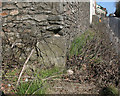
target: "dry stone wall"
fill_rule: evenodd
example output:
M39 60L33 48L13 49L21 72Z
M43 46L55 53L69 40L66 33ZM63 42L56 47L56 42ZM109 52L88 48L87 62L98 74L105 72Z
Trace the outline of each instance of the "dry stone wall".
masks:
M108 20L108 28L110 28L110 29L109 33L111 42L115 43L114 44L114 48L115 46L116 51L120 57L120 19L116 17L109 17Z
M87 2L71 3L62 3L56 2L58 3L46 2L21 2L15 3L6 2L2 3L2 27L3 33L2 38L3 36L2 44L3 50L2 54L3 58L3 65L6 64L11 65L11 67L15 66L17 65L22 66L25 61L33 48L35 48L35 50L28 64L35 64L36 60L39 64L55 65L59 66L64 67L66 60L66 54L69 48L71 43L75 37L80 36L80 34L86 31L89 25L89 3ZM38 43L39 41L39 45L35 45Z

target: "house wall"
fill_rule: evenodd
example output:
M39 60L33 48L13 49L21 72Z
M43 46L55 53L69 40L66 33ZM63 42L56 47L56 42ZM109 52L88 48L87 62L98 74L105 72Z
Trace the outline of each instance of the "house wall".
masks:
M105 11L99 8L102 6L96 5L96 14L101 15L103 14L106 15L106 11Z

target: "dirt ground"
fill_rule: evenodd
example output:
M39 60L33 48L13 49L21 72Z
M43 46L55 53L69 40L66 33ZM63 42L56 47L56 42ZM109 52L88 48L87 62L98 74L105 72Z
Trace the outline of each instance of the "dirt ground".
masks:
M60 80L49 81L50 87L48 90L48 93L51 94L98 94L99 90L100 89L96 88L96 86L95 85L91 83L92 84L84 83L86 84L82 84L75 82L72 81L59 79Z

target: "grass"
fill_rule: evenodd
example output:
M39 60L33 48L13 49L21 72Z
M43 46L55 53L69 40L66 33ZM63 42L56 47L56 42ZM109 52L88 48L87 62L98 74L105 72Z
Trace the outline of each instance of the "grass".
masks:
M20 85L16 87L18 88L15 87L15 86L18 79L19 74L20 70L21 69L17 69L17 68L12 70L8 70L6 74L6 78L10 81L7 82L7 84L12 84L10 85L14 86L14 88L9 91L12 94L22 94L20 95L27 94L45 94L47 92L47 88L49 88L49 85L46 80L48 79L45 79L51 77L55 79L57 78L61 78L60 77L63 72L62 70L61 72L61 68L57 67L52 67L54 68L44 69L40 69L42 70L38 69L34 70L34 72L29 69L26 70L21 78ZM35 79L31 78L30 77L31 75L31 77L35 77L36 75L36 78ZM27 82L24 80L28 79L28 81ZM24 77L25 76L29 76L29 77ZM11 76L13 77L10 77Z
M33 81L29 82L25 82L20 84L17 89L17 93L15 94L45 94L47 91L47 89L49 86L46 80L42 80L44 79L54 75L57 74L58 75L63 73L59 71L61 70L57 67L54 67L54 68L43 70L43 68L40 72L36 71L35 76L37 76L37 78L32 82ZM56 78L60 78L58 77L60 76L56 77Z
M5 74L8 76L16 76L19 72L21 70L17 69L13 69L15 70L10 70Z
M9 82L16 82L18 79L17 75L18 77L20 70L21 69L16 68L15 69L9 70L7 72L5 76L5 78L9 79Z
M53 75L54 73L61 74L59 73L60 69L58 67L54 67L54 68L43 70L40 71L40 77L45 78L46 78Z
M83 46L85 46L87 41L88 41L92 40L95 34L95 33L90 30L86 31L85 33L81 34L81 36L74 39L71 45L70 52L70 56L77 55L82 53Z
M93 62L93 63L97 64L101 62L102 62L102 60L99 56L99 59L98 57L94 57L91 59Z
M45 94L46 88L44 87L46 85L46 82L42 82L41 80L38 80L38 79L32 82L28 82L26 83L25 82L20 84L20 86L18 87L17 94ZM31 85L31 86L30 85ZM30 86L30 87L29 87Z

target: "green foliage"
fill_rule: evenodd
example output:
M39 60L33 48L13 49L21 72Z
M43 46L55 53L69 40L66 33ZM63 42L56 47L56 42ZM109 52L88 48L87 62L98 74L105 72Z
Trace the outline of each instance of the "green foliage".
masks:
M47 89L49 86L45 80L42 80L48 77L53 76L56 72L57 76L58 74L62 74L62 72L58 72L61 70L57 67L55 67L53 68L44 70L43 68L40 72L36 72L35 75L36 76L38 77L34 80L30 82L31 81L22 83L18 86L17 94L34 94L32 93L37 94L45 94L47 90Z
M102 88L102 90L100 92L101 95L104 96L119 96L119 92L117 87L116 89L114 86L108 86L110 87L106 87Z
M81 36L74 39L71 45L70 52L70 56L77 55L82 53L83 46L87 45L86 44L86 42L87 42L93 39L93 38L95 34L95 33L89 30L88 31L82 34L81 35Z
M58 67L54 67L54 68L43 70L40 71L41 76L40 74L40 76L43 78L49 77L50 76L55 74L53 73L59 73L60 69Z
M102 60L99 56L99 58L95 57L94 57L91 59L93 62L93 63L97 64L103 61Z
M8 70L10 71L5 74L8 76L14 76L21 70L17 69L13 69L15 70Z
M116 4L116 8L115 15L118 17L120 17L120 2L119 0Z
M36 80L32 82L25 82L20 84L20 86L18 87L17 94L33 94L34 93L34 94L45 94L46 88L44 88L45 82L44 83L41 80ZM29 87L29 86L31 86ZM29 89L28 89L29 88ZM26 92L27 91L27 92Z
M10 82L17 82L18 78L19 77L17 77L20 70L21 69L15 68L17 69L12 70L14 69L10 70L8 70L6 74L5 74L7 79L9 79ZM8 78L10 77L12 76L12 78Z

